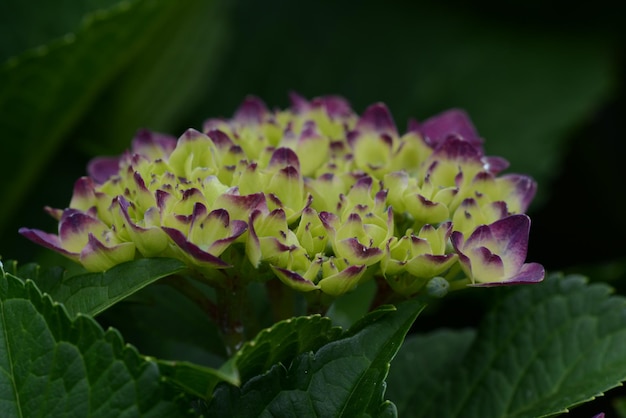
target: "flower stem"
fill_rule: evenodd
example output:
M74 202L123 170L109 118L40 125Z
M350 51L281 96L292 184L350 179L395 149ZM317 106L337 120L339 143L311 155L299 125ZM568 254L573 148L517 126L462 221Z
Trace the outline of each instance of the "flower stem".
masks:
M450 281L449 283L450 285L449 289L450 291L459 290L467 288L468 285L472 283L470 279L469 278L465 278L463 279Z
M174 288L200 308L203 311L215 322L218 317L218 307L210 299L202 294L196 287L183 277L178 275L174 275L164 279L164 283Z
M377 287L377 290L371 303L369 310L371 311L381 306L386 304L391 303L397 300L398 296L389 285L385 279L382 275L376 275L375 279Z
M320 290L314 290L314 291L307 293L306 296L307 305L306 312L307 315L312 315L316 314L325 315L334 300L334 298L324 293Z
M274 279L266 281L265 286L268 293L268 298L270 307L272 314L273 321L276 322L295 316L296 304L294 292L278 280Z
M234 277L227 283L230 285L214 289L216 290L218 314L217 323L220 333L225 344L226 350L229 357L237 352L246 339L245 318L249 313L246 286Z

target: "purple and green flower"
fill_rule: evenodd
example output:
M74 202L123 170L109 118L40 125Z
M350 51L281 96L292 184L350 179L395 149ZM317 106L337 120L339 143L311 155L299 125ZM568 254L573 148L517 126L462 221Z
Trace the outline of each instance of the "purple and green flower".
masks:
M121 263L142 257L176 257L216 286L223 285L225 271L262 268L264 281L268 273L289 287L302 292L320 292L335 297L351 290L367 279L382 279L399 295L409 297L421 292L433 277L478 286L539 282L545 277L542 265L526 262L530 219L525 213L535 195L536 183L526 175L500 173L509 166L505 159L484 155L482 140L465 112L453 109L422 122L410 121L408 131L401 134L385 104L372 104L359 117L342 97L330 96L307 100L293 93L289 109L272 111L258 98L248 97L230 119L208 119L200 131L190 129L178 138L141 130L121 157L98 157L88 164L88 176L78 179L67 209L45 208L58 222L57 234L21 227L20 234L77 262L92 271L103 271Z

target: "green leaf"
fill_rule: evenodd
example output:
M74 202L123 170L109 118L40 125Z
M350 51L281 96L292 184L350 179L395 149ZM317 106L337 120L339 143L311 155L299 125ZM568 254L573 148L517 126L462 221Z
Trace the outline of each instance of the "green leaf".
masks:
M133 417L137 416L172 417L189 415L189 406L181 403L180 394L163 384L157 364L141 357L132 346L125 345L119 333L112 329L105 332L91 317L82 315L71 320L62 306L52 301L48 296L42 295L33 282L28 279L25 283L11 275L2 273L0 280L0 367L2 374L0 381L0 417L32 417L36 416L67 417Z
M139 349L141 353L162 359L191 362L203 366L215 368L220 367L227 358L224 343L216 324L206 310L172 286L163 282L158 282L139 291L126 300L108 309L97 317L99 322L118 329L127 340ZM198 288L198 296L202 295L204 288Z
M17 0L6 0L0 3L0 26L3 36L0 37L0 61L4 61L12 56L15 56L27 49L34 48L47 43L51 39L60 38L66 34L74 32L79 27L83 16L108 8L123 0L104 0L79 2L64 0L52 2L44 0L32 0L27 3Z
M199 102L206 97L211 84L217 81L215 73L221 62L220 58L228 40L229 3L215 0L187 0L183 2L175 2L176 9L168 16L168 29L155 32L149 44L144 46L116 79L112 88L105 90L81 123L79 131L75 138L75 145L93 155L116 153L129 147L131 138L140 127L180 136L193 120L187 115L197 108ZM172 74L184 74L184 77L173 77Z
M297 355L309 351L315 351L325 344L336 339L341 333L341 329L337 327L332 327L332 321L328 318L315 315L288 319L277 323L271 327L263 330L252 340L244 344L231 361L236 367L243 383L252 377L263 373L276 363L290 364Z
M448 330L440 330L424 335L409 335L392 363L387 381L388 387L387 393L388 397L397 407L399 417L411 417L431 401L432 397L442 390L442 384L449 375L451 370L455 370L463 365L463 360L470 346L474 340L476 332L470 329L458 331Z
M213 18L217 2L200 0L169 1L164 0L105 2L106 8L85 7L84 14L79 17L80 8L74 5L53 10L53 16L71 21L51 31L50 36L63 30L63 34L0 64L0 118L5 138L12 138L3 143L3 155L11 155L0 166L0 179L6 179L2 187L7 204L0 206L0 230L6 226L32 184L52 159L63 143L71 138L71 133L80 131L80 144L94 144L101 140L97 131L104 129L108 144L122 142L127 146L136 129L146 126L157 129L172 126L203 88L197 82L210 75L210 67L216 64L217 45L224 39L221 32L226 19ZM88 122L83 118L90 113L94 115ZM99 98L102 105L92 108ZM158 126L145 125L159 120ZM185 75L179 78L171 74Z
M239 377L236 369L227 364L219 370L187 362L156 360L159 366L159 370L165 379L178 386L190 394L206 400L210 399L216 385L221 382L226 382L235 385L239 385Z
M340 338L325 345L315 352L307 352L300 355L289 365L280 363L274 366L265 374L252 378L241 388L224 385L218 386L207 412L216 416L242 417L257 416L309 417L314 416L332 417L373 416L393 416L395 409L390 403L383 401L385 379L388 373L389 363L396 353L412 323L424 306L420 301L414 300L399 305L382 307L370 314L348 331Z
M521 287L512 292L498 307L487 316L461 365L442 381L439 392L431 401L406 416L485 417L538 417L565 412L571 407L590 400L626 380L626 298L611 295L611 287L601 283L588 285L582 276L553 277L540 284Z
M330 319L315 315L314 316L293 318L276 323L271 327L263 330L252 340L248 342L228 361L222 365L219 370L184 361L173 361L157 360L162 374L170 381L191 394L209 401L218 382L225 382L237 386L254 376L265 372L278 363L289 364L300 353L317 349L326 343L335 339L342 333L338 327L333 327ZM167 342L168 336L163 337Z
M373 299L377 288L374 281L366 281L358 286L353 290L337 298L332 304L325 314L333 320L333 323L346 329L353 325L356 321L366 315Z
M50 295L55 301L63 304L70 315L75 316L80 313L91 315L96 315L148 285L160 279L182 271L186 268L184 263L176 259L160 258L146 258L120 264L105 272L99 273L89 273L68 277L63 277L64 273L62 269L50 269L40 273L39 268L29 264L22 272L18 269L16 273L20 278L28 278L34 280L42 291Z

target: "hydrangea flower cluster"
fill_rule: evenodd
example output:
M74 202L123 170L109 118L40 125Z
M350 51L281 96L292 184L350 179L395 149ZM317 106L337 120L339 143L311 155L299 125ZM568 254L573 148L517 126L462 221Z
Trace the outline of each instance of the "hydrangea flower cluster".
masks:
M247 97L231 119L208 119L201 132L191 128L179 138L141 130L134 139L130 150L118 158L96 158L89 163L87 176L77 180L68 209L45 209L59 221L58 235L23 227L19 232L36 243L52 249L94 271L102 271L120 263L140 257L166 256L179 258L216 285L232 276L219 272L255 267L273 275L292 288L304 292L316 290L335 297L374 277L383 277L394 291L406 297L418 293L432 278L452 280L463 274L469 285L486 286L539 281L545 276L541 264L525 263L531 219L525 213L537 189L532 178L517 174L497 175L509 165L501 158L484 156L482 141L465 112L453 109L420 123L411 120L407 132L400 135L385 104L372 104L359 117L342 97L329 96L308 100L292 93L290 109L270 111L259 98Z

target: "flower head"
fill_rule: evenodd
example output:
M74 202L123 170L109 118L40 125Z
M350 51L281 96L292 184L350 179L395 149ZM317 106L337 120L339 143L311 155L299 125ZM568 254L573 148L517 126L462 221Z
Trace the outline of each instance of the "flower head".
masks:
M58 235L26 228L19 229L24 236L96 271L139 257L177 257L218 285L227 275L216 273L238 270L231 254L236 253L253 268L263 269L297 291L319 291L335 296L351 290L361 282L376 276L384 278L393 290L407 297L421 291L431 279L452 280L459 266L476 286L541 281L544 270L537 264L524 264L530 219L524 214L537 189L533 179L522 175L499 175L509 164L501 158L483 155L483 140L463 110L451 110L421 122L411 121L407 133L400 134L388 108L382 103L370 105L359 117L342 97L330 96L307 100L292 93L290 109L271 111L259 98L247 97L231 119L208 119L201 131L190 129L178 138L141 130L121 157L98 157L88 164L88 176L77 180L68 209L47 209L59 222Z

